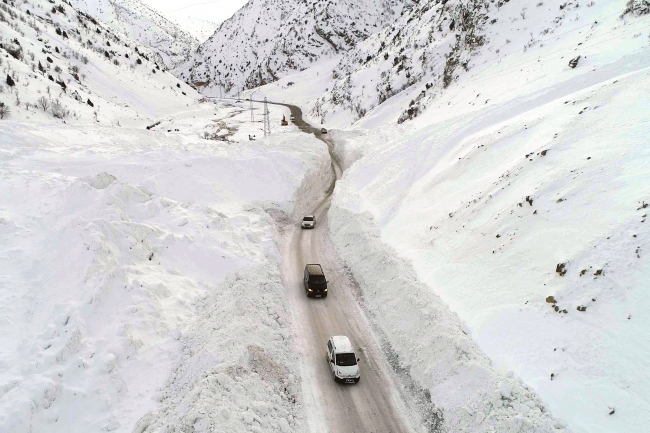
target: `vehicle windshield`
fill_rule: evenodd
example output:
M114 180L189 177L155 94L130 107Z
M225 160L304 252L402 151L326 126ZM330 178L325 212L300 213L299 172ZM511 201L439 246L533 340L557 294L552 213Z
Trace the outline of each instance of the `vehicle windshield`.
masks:
M341 366L352 366L357 364L355 354L353 353L340 353L336 354L336 365Z
M323 275L311 275L309 281L310 283L319 284L325 284L326 282L325 276Z
M311 216L307 216L303 218L303 221L314 221L314 218Z

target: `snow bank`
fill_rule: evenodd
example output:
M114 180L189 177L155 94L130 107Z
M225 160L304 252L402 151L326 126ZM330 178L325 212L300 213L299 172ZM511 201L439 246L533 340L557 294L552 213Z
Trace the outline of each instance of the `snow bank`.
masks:
M321 145L323 152L322 157L317 164L312 165L306 174L299 188L297 189L292 202L295 206L292 213L294 220L299 221L306 215L313 212L315 205L324 198L326 191L322 186L331 185L335 182L331 159L327 150L327 146L319 140L317 140Z
M216 118L243 133L255 129L225 107L210 104L197 106L163 120L157 130L104 126L45 125L32 122L29 128L17 121L0 122L0 245L0 341L0 431L15 433L34 431L126 431L169 431L190 426L197 431L213 428L222 431L301 431L303 415L295 389L300 380L290 337L288 316L282 304L283 293L274 224L266 210L294 211L293 197L308 175L319 170L328 157L326 147L314 138L290 130L259 141L225 142L201 139L200 132ZM277 118L281 111L273 107L272 115ZM207 405L216 410L201 414Z
M563 424L554 420L544 405L528 387L510 373L505 375L497 372L469 335L469 330L449 308L423 284L419 282L413 269L380 240L371 215L354 213L335 204L330 211L330 228L334 242L362 289L364 303L371 313L372 319L384 333L397 358L398 368L407 370L419 385L429 390L432 403L441 409L445 428L457 432L553 432L564 431Z
M272 232L267 232L263 237L255 240L264 246L252 267L229 276L196 304L196 319L191 328L181 339L181 358L162 392L157 397L163 407L141 419L136 426L135 432L165 432L182 431L209 432L218 431L241 432L253 431L286 432L303 430L304 416L297 394L299 384L293 368L298 362L287 327L291 316L283 300L285 296L279 268L279 257L275 248ZM258 208L257 213L267 227L273 224L269 216Z

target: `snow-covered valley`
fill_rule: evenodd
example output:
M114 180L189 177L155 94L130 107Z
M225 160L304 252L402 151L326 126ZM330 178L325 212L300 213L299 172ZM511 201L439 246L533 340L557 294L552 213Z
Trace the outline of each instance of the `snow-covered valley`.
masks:
M353 431L642 433L650 422L650 375L644 370L650 353L649 287L650 213L650 5L649 0L572 2L393 1L280 3L269 0L250 1L197 51L190 22L167 20L139 1L1 2L0 6L0 432L292 432ZM333 386L323 360L326 336L346 331L360 352L363 380L353 387ZM269 104L272 135L263 136L262 103L204 98L228 89L232 93L261 84L241 95L298 105L307 121L328 133L280 123L290 108ZM322 261L334 292L327 300L310 302L300 290L301 266L312 261ZM296 223L308 212L318 215L318 230L300 232Z
M8 109L0 127L0 432L154 431L164 425L218 431L247 431L254 423L267 429L301 431L303 415L295 396L297 381L289 314L284 303L273 213L292 218L294 193L313 169L330 162L325 145L290 128L266 140L248 141L248 136L262 137L261 123L250 123L250 113L230 104L212 104L154 63L150 49L138 44L64 5L50 13L51 3L2 5L2 68L15 85L3 84L0 100ZM276 119L287 109L271 107Z
M142 128L50 128L46 137L19 127L3 130L2 207L2 305L2 357L0 429L4 431L130 431L149 410L157 413L144 418L150 423L171 415L179 425L194 425L199 419L186 420L195 413L179 413L178 404L188 399L196 411L201 403L215 410L221 401L223 423L240 411L236 399L198 400L194 394L200 388L213 389L215 376L222 393L251 392L263 402L273 401L280 389L291 385L288 374L270 379L276 382L276 390L250 376L248 357L275 364L257 366L261 375L265 368L282 368L293 363L286 308L281 301L284 289L279 278L279 258L274 241L274 224L266 209L291 214L290 199L308 168L326 155L315 141L311 146L296 146L292 140L305 144L305 138L295 136L229 149L230 145L207 145L199 138L185 141L165 132L152 133ZM204 373L223 364L242 369L238 384L215 373L208 382ZM210 122L215 110L198 107L191 113ZM274 405L290 415L289 395Z
M331 131L337 154L346 171L335 192L329 226L338 251L375 305L371 311L394 347L402 347L401 363L432 392L432 400L444 408L460 386L440 369L438 332L421 332L434 325L438 302L444 302L462 320L478 345L500 372L520 378L546 402L550 411L576 432L644 432L649 421L650 387L643 363L650 353L650 323L645 319L648 266L643 254L650 237L646 219L650 192L650 154L647 147L650 67L648 15L630 13L633 2L595 2L585 5L545 2L539 5L503 5L499 19L517 21L517 29L501 25L498 35L487 33L493 52L474 53L466 70L445 89L427 88L423 98L418 84L406 88L360 117L356 106L371 98L367 83L379 79L377 68L364 66L350 75L349 98L340 106L327 102L339 82L326 72L339 69L346 59L336 58L259 89L272 98L294 100L307 109L313 123L343 129ZM527 43L534 28L545 29L544 19L563 13L565 24L532 45ZM414 120L395 125L414 100L428 105ZM495 56L496 41L511 37L507 54ZM491 398L487 397L472 411L483 413ZM470 397L459 392L457 398L469 405ZM354 49L376 42L373 36ZM568 63L579 55L575 69Z

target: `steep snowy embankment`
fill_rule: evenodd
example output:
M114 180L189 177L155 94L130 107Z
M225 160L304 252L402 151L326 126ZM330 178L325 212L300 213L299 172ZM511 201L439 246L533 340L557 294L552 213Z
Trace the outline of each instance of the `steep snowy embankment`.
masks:
M369 129L333 133L347 170L335 193L331 223L334 240L362 286L371 311L400 356L400 363L431 392L433 402L464 424L454 425L454 431L484 431L497 407L507 406L511 417L529 417L531 413L512 388L502 389L465 365L486 365L460 332L441 332L446 317L440 301L445 302L465 322L475 341L500 370L513 372L545 402L553 415L566 421L570 429L583 433L645 432L650 421L650 378L644 368L650 353L650 322L643 312L650 308L646 295L650 268L644 254L650 247L650 229L647 221L650 199L649 111L650 63L646 17L623 14L625 2L596 9L597 26L587 25L551 43L539 45L495 63L449 87L418 119L398 127L381 125L394 120L405 98L389 100L359 123ZM569 59L582 55L575 70L568 66ZM412 265L411 278L393 279L393 275L408 273ZM455 359L449 345L463 354ZM404 261L389 258L394 250ZM507 431L503 423L494 431Z

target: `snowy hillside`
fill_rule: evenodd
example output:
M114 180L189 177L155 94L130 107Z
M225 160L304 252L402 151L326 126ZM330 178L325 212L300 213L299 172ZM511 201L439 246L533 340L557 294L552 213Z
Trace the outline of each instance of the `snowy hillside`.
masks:
M302 1L294 0L251 0L231 18L223 23L211 38L202 44L190 60L176 68L175 75L201 88L204 94L218 94L220 85L224 92L233 94L240 90L266 84L290 73L308 68L314 61L327 58L346 51L393 21L401 12L404 4L410 4L412 0L347 0L334 2L317 0Z
M354 125L331 133L346 171L335 192L330 227L335 243L354 275L361 281L369 307L393 345L402 351L401 362L431 391L435 404L452 406L448 389L456 384L438 370L436 332L421 332L430 325L439 297L466 323L476 341L498 368L522 378L572 430L583 433L645 432L650 421L650 381L644 366L650 355L650 323L645 316L650 268L643 252L650 248L648 221L650 173L648 162L650 63L650 5L646 0L589 2L535 1L480 5L487 17L477 29L484 42L479 47L459 51L458 66L445 84L445 71L457 37L448 27L431 26L432 41L417 38L430 31L419 24L409 28L408 19L428 18L425 1L418 6L422 13L400 18L405 21L364 41L338 61L328 62L259 89L271 99L297 100L311 109L313 119L330 127ZM323 71L329 67L346 77L335 81ZM396 93L379 103L387 82ZM406 277L395 284L394 275L407 275L412 268L413 281ZM390 309L385 305L399 300L407 306ZM460 7L461 3L449 1L444 7ZM406 58L394 60L402 49ZM383 41L388 58L380 50ZM367 65L358 63L370 55ZM407 73L416 81L409 85Z
M205 41L214 33L221 23L228 19L249 0L234 0L211 2L202 2L186 4L182 4L174 0L139 0L176 24L182 29L191 34L201 42Z
M183 30L176 24L161 15L139 0L70 0L70 4L77 9L86 13L110 27L115 32L121 32L146 47L153 49L160 58L159 62L169 68L173 68L177 64L186 59L189 52L193 51L198 45L198 41L189 33Z
M44 2L1 4L0 28L2 32L2 67L6 74L1 83L0 100L9 108L11 118L27 121L42 122L52 118L75 123L132 122L151 122L174 107L183 107L196 101L197 93L166 71L155 60L155 54L127 37L113 31L86 14L78 12L66 4ZM165 104L153 103L163 94L169 98Z
M598 52L602 49L617 49L621 44L608 44L611 26L617 27L635 23L649 7L646 0L608 2L604 1L578 2L557 1L493 2L474 0L453 0L445 2L431 0L405 7L403 14L392 25L373 35L346 52L332 70L333 80L326 85L319 100L310 102L309 110L313 116L331 125L348 125L360 119L392 97L398 95L399 110L393 119L399 123L418 116L436 101L445 90L464 76L476 76L489 69L494 76L511 78L518 73L528 70L534 63L549 63L567 65L571 58L582 55L582 62L589 52ZM629 37L643 31L643 23L628 28ZM393 99L388 110L395 112ZM521 61L523 67L515 69ZM322 75L330 72L321 70Z
M290 330L291 317L282 301L283 292L274 221L267 210L289 219L293 209L293 196L311 171L330 167L325 145L290 128L266 141L248 141L248 135L261 135L259 125L248 121L250 114L238 108L204 102L200 95L156 64L153 56L136 42L62 2L38 1L0 4L0 196L0 431L10 433L45 432L145 431L148 427L224 431L245 431L245 425L261 425L279 431L301 431L304 416L296 388L299 381ZM220 419L202 419L192 410L202 404L221 415ZM253 407L265 414L242 418L243 408ZM277 119L287 110L273 107L272 114Z
M472 57L484 45L496 42L490 36L498 36L488 27L503 23L508 32L520 25L514 24L507 10L514 11L517 6L478 0L455 0L444 2L430 0L417 3L405 9L404 14L391 25L346 53L333 71L335 83L312 108L312 113L328 121L328 117L344 112L348 122L357 120L389 98L406 90L412 93L415 87L421 89L399 121L416 116L437 91L448 86L461 71L473 66ZM543 25L536 13L535 19L536 25Z

